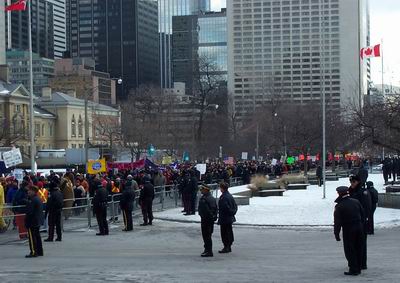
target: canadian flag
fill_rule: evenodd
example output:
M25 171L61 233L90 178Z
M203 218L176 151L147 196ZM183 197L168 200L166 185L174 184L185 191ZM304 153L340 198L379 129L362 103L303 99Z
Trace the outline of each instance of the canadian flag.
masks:
M6 7L5 6L5 11L25 11L27 3L26 5L26 1L28 0L18 0L18 1Z
M375 57L380 57L381 55L381 46L380 44L376 44L378 45L366 47L361 49L360 53L361 59Z

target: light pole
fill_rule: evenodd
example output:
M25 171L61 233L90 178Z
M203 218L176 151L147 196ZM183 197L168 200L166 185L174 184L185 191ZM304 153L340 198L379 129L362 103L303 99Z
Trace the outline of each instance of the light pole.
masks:
M286 125L283 125L283 139L284 147L284 151L285 161L287 157L287 142L286 129ZM278 113L276 111L274 114L274 117L278 117Z

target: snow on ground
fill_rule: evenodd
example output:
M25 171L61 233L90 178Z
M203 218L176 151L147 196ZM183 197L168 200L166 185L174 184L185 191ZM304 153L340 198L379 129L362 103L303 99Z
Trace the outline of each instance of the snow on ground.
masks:
M299 225L306 226L325 226L333 224L333 212L335 204L334 201L337 196L335 188L342 185L349 185L348 178L342 178L338 181L333 181L327 182L326 189L326 198L323 200L323 188L315 185L309 186L307 190L291 191L286 191L283 197L251 197L249 206L239 206L238 212L236 218L238 224L259 225L282 225L295 226ZM378 207L375 213L375 225L380 228L387 227L400 226L400 211L395 209L380 208ZM196 221L200 220L199 215L183 216L180 212L181 208L155 213L156 217L173 220ZM379 192L384 192L383 179L381 174L371 174L368 180L373 181ZM230 193L235 193L247 190L247 186L231 187Z

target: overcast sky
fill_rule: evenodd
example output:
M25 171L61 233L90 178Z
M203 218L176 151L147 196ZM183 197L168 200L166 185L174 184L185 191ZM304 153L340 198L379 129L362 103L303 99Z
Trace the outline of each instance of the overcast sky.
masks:
M383 41L384 64L385 84L390 84L400 86L400 34L399 30L400 22L400 0L370 0L371 30L371 45L377 44ZM381 62L382 62L380 58L371 58L372 78L375 84L381 84ZM211 0L211 3L213 10L220 10L220 8L226 6L226 0Z

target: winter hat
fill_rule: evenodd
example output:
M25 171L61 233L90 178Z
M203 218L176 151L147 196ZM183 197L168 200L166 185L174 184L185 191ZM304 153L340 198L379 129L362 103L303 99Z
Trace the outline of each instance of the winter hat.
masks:
M340 186L336 188L337 193L342 194L348 193L349 188L345 186Z

